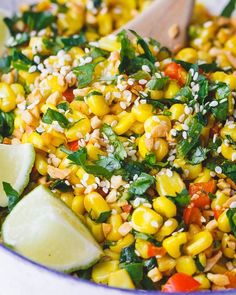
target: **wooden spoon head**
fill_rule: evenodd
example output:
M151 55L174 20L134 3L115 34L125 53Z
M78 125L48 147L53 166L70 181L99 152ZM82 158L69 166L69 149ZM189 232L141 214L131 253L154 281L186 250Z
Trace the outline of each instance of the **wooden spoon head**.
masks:
M194 0L157 0L152 4L142 13L134 19L121 28L120 28L118 32L124 29L127 30L131 29L135 31L139 34L144 37L148 37L153 38L160 42L162 46L166 46L171 50L176 51L185 46L187 39L187 32L188 26L190 22L193 10L194 4Z

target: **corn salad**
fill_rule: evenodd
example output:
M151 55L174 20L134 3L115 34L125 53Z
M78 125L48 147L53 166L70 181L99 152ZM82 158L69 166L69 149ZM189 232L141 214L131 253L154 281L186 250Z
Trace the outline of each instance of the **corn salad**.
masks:
M213 17L201 6L197 4L189 32L189 44L174 55L155 40L144 39L133 31L133 39L129 39L124 31L117 36L109 34L133 17L148 5L150 1L109 1L55 1L43 0L36 5L22 7L22 15L6 20L12 35L7 45L9 49L0 61L0 127L1 141L6 144L32 143L36 151L35 165L27 191L40 184L48 186L87 226L104 251L104 256L98 263L86 270L77 271L72 275L115 287L134 289L174 291L218 290L236 287L236 114L235 110L236 84L236 22L226 17ZM1 215L6 213L2 208Z

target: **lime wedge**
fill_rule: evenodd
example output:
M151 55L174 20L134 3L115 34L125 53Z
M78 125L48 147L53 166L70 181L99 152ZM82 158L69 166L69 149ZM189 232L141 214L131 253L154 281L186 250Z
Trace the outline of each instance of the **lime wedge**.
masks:
M54 196L48 189L43 186L39 186L23 198L13 209L6 219L2 227L2 235L4 243L11 246L16 251L32 260L59 271L68 272L74 271L80 269L86 269L98 261L102 254L102 250L78 216L73 213L62 201Z
M35 156L35 152L32 144L28 144L10 145L0 144L0 207L6 207L8 204L8 200L6 195L3 189L2 182L6 182L10 183L15 190L20 194L22 193L24 189L27 185L29 181L29 176L34 164Z
M6 49L5 44L6 46L6 42L9 38L10 37L10 33L8 29L3 20L4 18L4 17L8 16L9 13L2 9L0 9L0 40L0 55L3 54L4 50Z

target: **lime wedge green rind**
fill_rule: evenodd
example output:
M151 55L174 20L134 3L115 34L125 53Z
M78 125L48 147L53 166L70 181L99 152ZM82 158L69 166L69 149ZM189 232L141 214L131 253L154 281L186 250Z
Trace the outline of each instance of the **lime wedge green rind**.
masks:
M51 193L52 192L43 186L39 186L22 199L14 208L7 217L2 227L2 232L3 242L9 245L19 253L39 263L59 271L66 272L70 272L81 269L87 269L98 261L103 254L101 247L97 243L89 231L79 218L59 199Z
M10 183L13 188L20 194L22 193L25 188L28 184L31 171L33 167L35 159L35 153L34 148L32 144L28 144L10 145L0 144L0 207L6 207L8 204L8 199L3 189L2 182L6 182Z
M10 37L10 33L8 29L3 20L4 18L5 17L9 15L10 14L6 11L2 9L0 9L0 33L1 31L0 38L0 55L5 51L6 47L6 43L9 37Z

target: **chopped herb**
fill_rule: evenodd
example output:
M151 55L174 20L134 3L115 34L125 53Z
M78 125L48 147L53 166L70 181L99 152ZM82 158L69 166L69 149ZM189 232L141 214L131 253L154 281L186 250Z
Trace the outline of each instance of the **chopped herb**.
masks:
M156 155L152 153L150 153L146 155L144 161L143 160L144 165L145 165L149 168L163 168L167 166L168 164L168 162L157 162L156 157Z
M137 255L135 252L135 248L134 244L131 244L131 245L122 249L120 255L120 263L132 263L137 262L137 263L141 262L141 260Z
M134 31L132 30L130 30L133 35L137 38L137 44L139 44L142 48L144 52L145 53L141 56L143 57L150 61L150 62L154 63L156 59L155 58L150 49L148 45L144 39Z
M75 273L77 274L79 278L87 280L90 280L92 275L92 267L84 270L80 270Z
M92 47L92 49L90 51L88 56L92 57L93 61L94 60L100 57L107 57L109 56L109 52L100 48L96 47Z
M231 92L230 93L230 89L228 85L224 83L218 83L216 91L216 102L218 102L218 105L211 108L211 111L215 118L220 121L224 121L227 119L228 113L228 99Z
M96 66L95 64L89 63L84 65L76 67L73 70L74 74L77 76L78 82L78 86L79 88L83 88L90 84L93 80L94 70Z
M65 111L68 111L69 109L69 103L67 102L62 102L57 105L57 109L61 109Z
M130 185L129 192L130 193L134 195L141 195L145 193L150 186L154 184L155 180L154 180L153 176L150 175L145 173L141 173L135 181Z
M19 193L15 190L14 189L11 185L12 184L10 184L6 182L2 182L3 188L5 193L8 198L8 210L9 212L12 211L12 210L19 201L20 200L20 196Z
M24 22L27 26L28 30L30 31L34 30L39 31L45 28L50 26L55 22L56 18L56 17L51 14L51 13L47 11L43 12L25 11L22 16L23 23Z
M145 267L147 271L149 271L154 268L157 267L157 261L156 257L152 257L149 259L144 261L144 267Z
M12 65L15 69L19 70L28 71L31 66L34 65L33 61L32 61L22 53L18 50L14 48L12 51Z
M133 178L135 175L139 175L138 176L142 173L148 172L148 170L141 162L135 161L124 161L122 164L123 171L121 171L121 173L123 176L125 180L133 180Z
M172 201L179 206L184 207L188 206L190 203L191 199L189 193L187 189L183 189L183 191L179 193L176 194L176 197L167 197Z
M82 148L77 151L78 152L71 153L69 154L68 159L70 160L77 165L81 166L88 174L92 174L96 176L103 176L108 179L111 178L112 174L110 171L103 167L98 165L88 164L86 163L87 159L87 152L86 148Z
M227 218L228 218L231 229L234 235L236 236L236 208L229 208L226 212Z
M119 160L118 160L112 155L111 155L107 157L103 156L101 156L100 155L99 160L96 161L96 164L107 169L108 171L112 172L121 168L121 164L120 164Z
M102 212L98 218L97 218L95 222L98 223L103 223L107 221L107 220L111 215L111 211L105 211L107 212Z
M166 85L169 79L168 77L163 77L161 78L156 78L149 81L146 86L151 90L162 90Z
M143 263L139 262L133 262L131 263L122 265L123 268L126 269L134 283L137 285L142 281L143 277Z
M64 46L65 50L69 50L71 48L75 46L80 46L86 42L86 40L84 34L79 34L81 35L77 35L70 37L64 37L60 39Z
M62 128L66 128L68 127L70 123L66 117L61 113L57 111L50 108L48 108L46 112L43 116L42 121L47 124L51 124L55 121L59 123L59 124Z
M136 239L140 239L145 240L155 245L155 246L160 247L162 245L161 242L158 241L151 235L143 233L133 230L133 234L134 234Z
M235 9L236 5L236 0L230 0L227 5L226 5L221 13L221 16L226 17L231 17L232 14Z
M8 112L8 113L1 111L0 112L0 135L2 138L7 137L12 135L14 128L14 113L12 112Z
M20 37L21 38L15 38L11 45L7 47L10 47L8 48L16 47L22 45L23 45L29 41L30 37L28 33L25 32L21 34Z
M0 72L2 73L6 73L10 72L11 64L11 60L13 59L9 56L5 57L0 58Z
M62 192L68 192L73 191L73 189L71 185L69 185L63 180L57 179L59 180L55 180L52 184L51 182L50 189L52 190L56 189Z
M95 8L100 8L102 3L102 0L92 0L93 4Z
M177 152L179 157L184 158L188 155L188 154L195 146L198 143L200 135L204 126L204 121L200 114L198 112L198 115L194 116L191 120L189 124L189 129L187 135L187 139L181 139L181 140L177 145Z
M231 146L233 146L234 149L236 149L236 140L235 142L229 134L228 135L227 133L226 138Z
M236 163L235 163L231 161L223 159L225 158L219 157L215 157L210 159L209 159L206 164L206 167L212 171L216 172L215 171L215 168L219 166L222 170L222 173L226 175L228 177L235 182L236 182Z
M209 198L212 200L214 200L217 196L216 195L212 193L208 193Z
M190 165L195 165L199 164L204 161L207 157L207 153L210 151L206 148L204 148L200 146L198 146L191 154L191 156L189 158L188 163L192 164Z
M124 160L127 156L126 150L125 149L123 145L120 141L118 137L113 130L108 124L104 124L102 128L101 127L101 132L105 134L105 135L108 139L110 143L114 148L114 154L116 158L120 160Z

